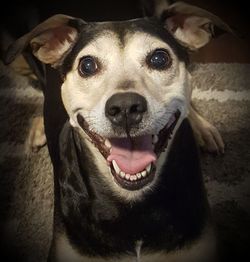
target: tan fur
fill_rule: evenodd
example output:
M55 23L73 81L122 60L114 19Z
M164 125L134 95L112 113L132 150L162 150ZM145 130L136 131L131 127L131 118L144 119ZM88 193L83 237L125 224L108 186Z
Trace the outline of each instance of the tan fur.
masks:
M30 130L27 141L26 146L27 149L33 151L33 152L37 152L40 148L46 144L46 138L44 128L43 117L41 116L37 116L39 117L34 117L34 119L32 121Z
M199 145L204 149L210 152L220 153L224 153L224 150L225 146L222 138L219 132L215 126L210 123L205 119L191 106L189 116L190 122L194 131L196 139L197 139Z

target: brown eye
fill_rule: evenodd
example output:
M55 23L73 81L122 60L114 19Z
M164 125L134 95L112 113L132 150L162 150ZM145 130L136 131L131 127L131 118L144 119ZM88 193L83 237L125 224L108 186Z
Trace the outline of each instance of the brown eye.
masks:
M97 62L95 58L90 56L86 56L81 59L79 65L79 71L82 76L91 76L95 74L98 70L98 66Z
M169 54L166 50L162 49L157 49L151 53L147 58L147 65L151 68L157 70L163 70L168 68L171 64L171 59Z

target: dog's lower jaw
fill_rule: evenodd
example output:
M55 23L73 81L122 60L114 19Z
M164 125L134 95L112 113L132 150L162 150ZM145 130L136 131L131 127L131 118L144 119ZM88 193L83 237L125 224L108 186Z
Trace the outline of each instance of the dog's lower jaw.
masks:
M77 115L77 121L79 124L80 132L85 134L85 138L92 143L95 148L99 150L99 153L94 152L95 156L101 153L101 154L107 162L111 174L115 183L123 189L130 191L138 191L151 184L155 180L156 166L158 159L162 152L167 150L169 142L172 138L181 115L180 111L176 110L167 123L157 135L145 135L137 137L119 138L120 137L112 138L105 138L90 130L88 124L80 114ZM104 170L102 166L102 171Z
M144 196L145 198L146 193L151 191L155 183L156 183L157 177L156 175L153 176L153 180L142 188L135 190L131 190L121 187L121 186L117 181L112 173L110 165L100 152L98 148L87 138L86 134L81 131L79 131L83 134L80 136L84 139L84 143L87 147L91 155L94 156L95 160L95 164L97 169L98 170L96 175L98 175L103 187L107 190L120 201L123 203L131 203L143 200Z
M114 175L111 172L110 165L100 152L98 148L94 145L87 134L80 128L74 127L73 130L79 135L81 142L86 148L85 150L89 155L91 159L94 159L94 163L96 168L95 172L103 188L108 191L120 201L126 203L132 203L137 201L141 201L145 196L145 193L151 191L158 177L155 174L153 181L142 188L137 190L128 190L120 186L115 179Z

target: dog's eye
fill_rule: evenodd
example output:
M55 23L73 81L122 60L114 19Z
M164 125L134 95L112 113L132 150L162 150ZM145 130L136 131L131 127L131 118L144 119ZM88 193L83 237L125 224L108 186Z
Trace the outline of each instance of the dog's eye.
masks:
M171 59L169 54L166 50L162 49L156 49L156 50L152 52L152 53L148 55L147 60L147 64L150 68L158 70L163 70L168 68L171 64Z
M81 59L79 65L79 73L83 76L89 76L93 75L97 72L98 68L98 64L95 58L90 56L86 56Z

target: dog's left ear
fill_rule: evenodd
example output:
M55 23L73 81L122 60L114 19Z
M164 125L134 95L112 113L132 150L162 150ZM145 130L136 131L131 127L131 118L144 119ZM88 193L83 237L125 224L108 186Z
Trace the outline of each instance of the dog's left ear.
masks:
M76 18L60 14L51 17L43 22L37 26L30 32L20 38L11 45L8 49L4 60L6 64L11 63L18 55L22 53L25 49L30 48L32 53L42 62L46 64L49 64L55 67L59 64L61 60L68 51L72 47L78 36L78 32L81 25L86 24L83 20Z
M160 10L156 8L158 16L164 24L165 28L183 45L187 47L191 50L195 50L200 48L207 44L211 39L213 37L215 37L225 32L235 34L233 30L224 22L220 18L209 12L205 10L198 7L194 6L181 2L177 2L167 7L163 5L161 5L167 9Z

